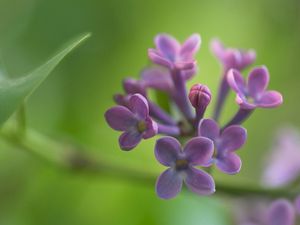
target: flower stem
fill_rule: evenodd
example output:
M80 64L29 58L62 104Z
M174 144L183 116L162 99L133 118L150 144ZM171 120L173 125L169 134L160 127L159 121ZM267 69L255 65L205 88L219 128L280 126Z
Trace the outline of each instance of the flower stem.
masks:
M224 104L229 92L229 86L227 81L227 77L226 75L228 70L226 69L224 69L224 70L221 81L219 87L218 95L213 117L215 121L218 121L220 117L221 112L223 108Z
M158 132L159 134L163 134L173 136L179 136L180 134L180 130L178 126L172 126L160 124L158 124Z
M151 101L149 100L148 99L150 113L153 117L165 124L172 125L176 125L177 123L170 115L157 105Z
M25 150L30 153L67 171L71 171L78 172L89 175L106 175L111 177L115 177L119 179L142 184L149 186L154 184L156 179L156 175L145 171L142 171L131 168L121 166L117 164L109 163L108 160L96 160L94 156L86 154L82 152L92 152L90 151L78 151L83 148L69 144L64 144L51 139L32 130L28 130L26 136L18 136L11 127L6 127L2 129L0 134L2 138L12 145ZM236 197L260 196L264 198L278 198L283 197L293 199L300 193L296 191L295 192L288 188L282 189L266 189L258 186L244 185L245 186L237 185L231 185L216 183L217 194Z
M223 129L224 129L229 126L234 125L239 125L241 124L253 113L254 109L244 109L240 108L233 118L225 125Z
M172 79L174 83L174 90L172 94L172 97L179 109L186 118L188 121L192 121L194 117L187 94L185 83L184 79L180 70L176 69L175 69L171 71L171 73Z

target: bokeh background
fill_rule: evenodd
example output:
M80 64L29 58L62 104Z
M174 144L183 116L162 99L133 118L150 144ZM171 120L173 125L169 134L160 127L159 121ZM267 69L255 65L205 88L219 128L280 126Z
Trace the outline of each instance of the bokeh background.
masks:
M300 0L254 0L250 1L230 0L223 1L213 0L153 0L149 1L129 0L0 0L0 45L1 69L14 77L23 75L42 63L50 56L65 42L78 34L88 31L94 34L87 42L67 57L33 95L28 103L28 125L54 138L73 140L85 146L95 155L117 165L127 166L139 171L158 173L164 169L155 160L153 154L154 140L143 141L133 152L123 152L119 150L117 140L119 133L112 131L106 124L103 117L105 110L113 105L112 94L121 91L121 80L127 76L138 77L139 72L148 63L147 49L153 45L153 37L160 32L170 33L182 41L196 31L202 35L202 47L197 57L200 67L200 73L188 85L199 82L209 85L215 96L221 72L220 66L209 50L209 42L214 37L218 37L230 46L256 49L258 57L256 65L267 64L271 74L271 88L279 90L283 93L285 101L281 108L273 110L259 110L245 123L250 137L245 147L240 151L243 161L242 173L234 177L215 174L217 181L237 184L258 183L275 131L281 126L289 124L300 128L299 106L300 58ZM154 184L150 186L106 176L91 176L67 173L20 149L16 149L0 141L0 225L7 225L136 225L233 225L229 202L215 196L208 198L183 193L176 199L169 201L163 201L157 198L154 191ZM222 120L226 121L237 109L233 94L229 98ZM211 114L211 107L207 115Z

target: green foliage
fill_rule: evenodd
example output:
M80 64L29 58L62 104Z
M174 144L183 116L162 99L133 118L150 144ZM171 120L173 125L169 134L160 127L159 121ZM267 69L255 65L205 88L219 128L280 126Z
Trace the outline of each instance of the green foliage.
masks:
M32 92L41 84L59 63L62 59L76 47L90 36L90 34L85 34L78 37L69 43L66 47L45 63L27 75L16 79L12 79L6 78L1 72L0 75L1 76L0 83L0 125L2 125L16 110L24 100L29 97Z

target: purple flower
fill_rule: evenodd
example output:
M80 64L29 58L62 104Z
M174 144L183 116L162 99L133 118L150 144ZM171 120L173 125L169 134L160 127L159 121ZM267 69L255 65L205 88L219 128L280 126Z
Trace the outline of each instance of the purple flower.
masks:
M165 137L158 140L155 147L155 155L157 160L163 165L169 167L169 168L162 173L157 179L156 188L157 195L161 198L168 199L175 197L181 190L182 186L182 182L184 182L190 190L200 195L208 195L215 192L215 184L213 179L210 175L203 171L194 167L197 166L204 166L211 159L213 152L213 143L208 138L198 137L192 139L187 143L182 151L180 143L175 138L169 137Z
M267 158L266 165L262 178L262 182L265 186L272 187L281 187L290 183L296 180L300 175L300 148L299 150L300 142L300 133L295 129L291 127L287 127L279 130L271 151Z
M211 43L211 50L220 61L223 65L226 71L227 70L233 68L238 70L242 70L254 62L256 58L256 54L254 50L245 50L230 48L225 48L223 44L217 39L213 39Z
M228 127L222 131L220 129L218 125L214 120L210 119L204 119L200 121L198 131L198 135L204 137L211 139L214 143L215 148L215 152L214 157L210 164L214 162L219 169L225 173L230 174L235 174L239 172L241 168L241 160L239 156L234 152L243 146L246 140L247 136L246 129L238 125L233 125Z
M187 70L194 69L196 63L194 57L195 53L197 52L199 48L201 43L201 39L198 34L194 34L189 37L182 45L173 37L169 35L165 34L161 34L156 36L155 41L156 49L149 49L148 52L149 58L155 63L166 67L170 69L174 69Z
M258 107L263 108L273 108L278 106L282 104L283 100L282 96L279 92L275 91L270 91L266 90L268 86L269 82L269 75L268 71L266 67L262 66L263 67L257 67L252 70L249 74L247 84L244 79L238 70L232 69L228 72L228 76L227 79L228 83L233 90L233 91L237 93L236 101L240 106L241 108L250 110Z
M266 217L266 224L269 225L294 225L295 223L295 211L293 205L288 201L284 199L281 199L274 201L269 208Z
M149 116L149 110L147 101L141 94L135 94L130 97L128 104L128 108L123 106L117 106L113 107L106 111L105 116L106 120L110 127L118 131L123 131L119 139L119 144L122 150L130 150L137 146L141 139L147 139L152 137L157 134L157 125Z

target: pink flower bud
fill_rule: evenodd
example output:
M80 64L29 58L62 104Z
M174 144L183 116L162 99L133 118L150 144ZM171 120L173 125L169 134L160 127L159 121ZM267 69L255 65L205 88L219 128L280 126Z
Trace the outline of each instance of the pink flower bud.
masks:
M190 101L193 106L194 107L199 109L200 108L206 108L210 102L211 100L211 93L208 87L204 85L200 84L195 84L195 86L194 84L190 90L189 97L189 99Z

